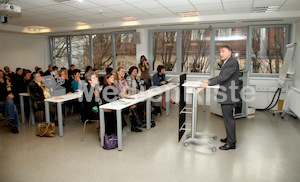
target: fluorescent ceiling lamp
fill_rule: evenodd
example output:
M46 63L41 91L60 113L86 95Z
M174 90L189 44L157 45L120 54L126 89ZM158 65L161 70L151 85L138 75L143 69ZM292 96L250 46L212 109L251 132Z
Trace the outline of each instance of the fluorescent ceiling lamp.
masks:
M83 0L52 0L54 1L62 4L67 3L79 2L83 2Z
M198 11L193 11L189 12L184 12L176 13L182 17L186 17L199 16L199 15Z
M130 16L126 16L128 17L123 17L122 20L125 21L136 21L137 19L137 18Z

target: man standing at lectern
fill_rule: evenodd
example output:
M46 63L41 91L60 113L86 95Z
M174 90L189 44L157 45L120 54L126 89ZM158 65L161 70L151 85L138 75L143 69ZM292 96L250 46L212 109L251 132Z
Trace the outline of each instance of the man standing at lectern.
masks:
M219 75L208 80L203 80L199 87L206 88L207 86L211 86L215 85L220 84L220 88L218 92L217 98L217 102L221 105L224 123L226 131L227 137L219 141L223 142L225 145L218 148L222 150L236 149L236 139L235 124L235 120L233 114L233 110L236 104L239 100L238 97L239 69L239 65L236 59L232 57L232 51L231 47L227 45L220 46L220 56L222 61L224 61Z

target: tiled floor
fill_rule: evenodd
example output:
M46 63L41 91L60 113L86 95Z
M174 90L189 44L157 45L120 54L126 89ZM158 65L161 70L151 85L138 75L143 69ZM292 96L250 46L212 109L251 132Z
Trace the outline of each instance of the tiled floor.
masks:
M27 182L64 181L165 181L171 182L176 181L226 181L250 181L300 181L300 157L299 153L300 149L299 141L300 137L300 121L291 117L286 117L283 121L278 115L274 116L269 112L256 112L255 119L237 119L237 150L212 152L208 147L196 145L183 146L184 137L178 144L178 104L172 105L170 117L163 116L155 119L157 126L148 131L144 129L142 133L131 133L128 126L123 129L123 151L102 149L96 134L96 128L95 124L88 125L84 142L81 142L82 130L83 126L78 119L78 115L71 116L64 128L64 137L44 138L35 136L36 126L28 127L28 123L21 125L20 134L12 135L1 120L0 124L0 182L14 182L23 181ZM222 144L219 139L225 137L225 132L222 118L207 112L203 113L199 105L198 120L198 130L205 132L217 134L218 140L207 138L201 139L218 147Z

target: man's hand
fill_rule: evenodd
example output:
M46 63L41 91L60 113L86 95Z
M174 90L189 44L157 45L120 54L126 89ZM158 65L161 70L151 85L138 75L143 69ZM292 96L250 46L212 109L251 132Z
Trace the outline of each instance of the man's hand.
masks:
M208 83L208 80L203 80L200 82L204 83Z
M167 83L166 81L162 81L161 84L163 85Z

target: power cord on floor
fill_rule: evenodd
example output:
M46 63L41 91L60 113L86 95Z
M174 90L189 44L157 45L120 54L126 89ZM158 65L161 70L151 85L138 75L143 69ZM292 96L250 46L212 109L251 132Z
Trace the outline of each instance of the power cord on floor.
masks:
M270 104L265 108L263 109L255 109L260 111L269 110L275 107L275 106L278 102L281 94L282 88L278 88L275 93ZM278 96L275 103L272 105L272 103L273 103L275 98L278 93Z

